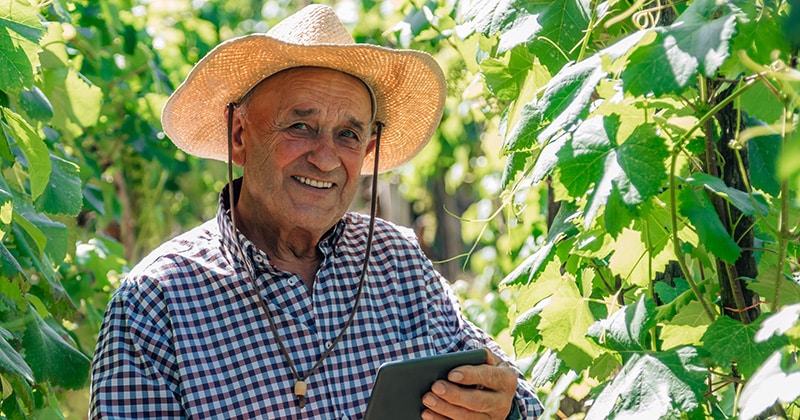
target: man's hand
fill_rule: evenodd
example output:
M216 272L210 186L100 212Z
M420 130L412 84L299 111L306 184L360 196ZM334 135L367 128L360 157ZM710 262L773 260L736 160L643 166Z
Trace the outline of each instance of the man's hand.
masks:
M431 390L424 395L422 401L427 408L422 413L422 419L427 420L451 419L456 420L487 419L498 420L506 419L511 409L517 387L518 373L505 362L487 350L488 354L487 364L475 366L460 366L449 372L447 381L441 380L437 381L432 385Z

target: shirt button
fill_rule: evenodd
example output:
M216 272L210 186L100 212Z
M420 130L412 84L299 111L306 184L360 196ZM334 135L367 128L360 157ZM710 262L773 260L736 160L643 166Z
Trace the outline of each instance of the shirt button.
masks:
M349 418L346 414L342 414L342 420L349 420Z
M297 282L297 279L294 277L292 277L288 279L288 283L290 286L294 286Z
M327 348L330 348L332 346L332 342L331 341L327 341L325 344L326 349Z
M263 257L261 255L257 254L256 254L254 258L254 260L258 263L263 263L264 261Z

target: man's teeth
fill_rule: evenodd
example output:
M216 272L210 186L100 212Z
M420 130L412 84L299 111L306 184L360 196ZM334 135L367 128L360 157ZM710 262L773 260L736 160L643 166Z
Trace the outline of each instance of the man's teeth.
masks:
M325 189L330 188L334 185L330 182L324 182L311 179L303 177L295 177L298 181L304 184L311 186L315 188Z

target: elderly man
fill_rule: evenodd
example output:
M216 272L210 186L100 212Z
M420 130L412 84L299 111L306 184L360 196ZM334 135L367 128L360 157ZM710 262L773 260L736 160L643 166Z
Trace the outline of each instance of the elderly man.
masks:
M362 173L383 172L407 161L425 145L441 118L446 89L442 71L428 54L355 43L330 8L312 4L261 35L250 35L223 43L202 59L167 102L162 117L164 130L175 144L192 155L228 161L230 182L221 195L217 217L159 247L134 268L110 301L100 335L92 373L90 418L362 418L378 367L385 362L482 347L492 350L487 364L454 368L446 380L437 381L422 398L424 419L481 419L536 418L542 407L532 390L490 338L463 317L446 281L434 270L410 231L374 217L365 215L347 212ZM243 177L232 181L231 164L244 167Z

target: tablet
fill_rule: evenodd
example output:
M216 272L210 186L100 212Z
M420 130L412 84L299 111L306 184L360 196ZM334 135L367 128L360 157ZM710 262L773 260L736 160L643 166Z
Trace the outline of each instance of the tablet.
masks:
M446 379L450 370L463 365L479 365L487 362L487 351L483 349L477 349L413 359L385 363L379 368L365 415L364 420L399 420L420 419L420 415L424 407L421 401L424 394L430 390L432 384L439 379Z

